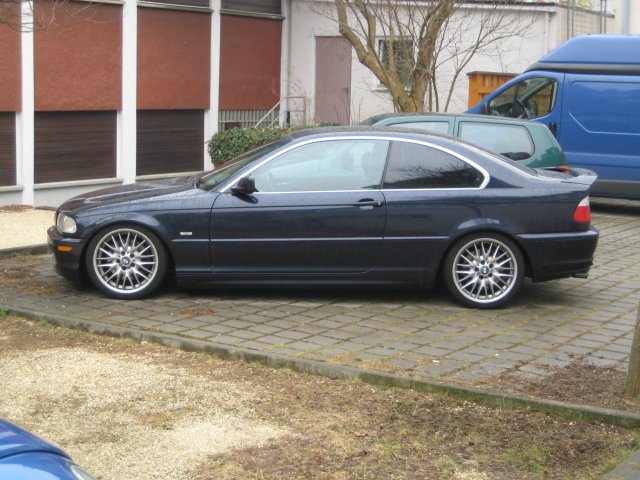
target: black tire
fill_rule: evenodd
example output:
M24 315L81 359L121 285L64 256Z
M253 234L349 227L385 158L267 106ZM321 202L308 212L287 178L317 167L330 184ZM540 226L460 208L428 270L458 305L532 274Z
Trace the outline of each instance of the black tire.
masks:
M147 228L135 225L114 225L99 232L90 240L85 256L87 273L93 284L100 290L111 297L121 299L136 299L148 296L155 291L164 279L167 271L168 257L164 246L157 236Z
M448 252L443 265L443 276L446 288L456 301L468 307L486 309L499 307L507 302L520 288L524 275L525 264L523 255L517 245L511 240L503 235L495 233L481 233L468 236L456 242Z

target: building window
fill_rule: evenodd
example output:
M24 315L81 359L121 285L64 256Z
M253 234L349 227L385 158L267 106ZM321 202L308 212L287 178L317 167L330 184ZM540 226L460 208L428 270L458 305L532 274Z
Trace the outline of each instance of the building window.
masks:
M15 140L16 136L15 125L15 112L0 112L0 187L5 186L16 185L16 147Z
M65 111L63 112L36 112L34 120L35 124L35 182L40 183L83 180L116 177L116 131L117 119L115 111Z
M275 15L277 16L281 14L281 0L222 0L221 9L227 13L233 12L234 13L242 13L258 15Z
M139 0L138 4L141 6L150 7L159 6L159 7L179 9L210 10L210 4L209 0Z
M148 175L187 172L202 170L204 162L204 110L144 110L137 113L137 175Z
M378 52L382 63L385 67L389 67L393 63L404 86L408 88L411 84L411 77L414 66L414 51L412 39L399 39L391 40L386 38L378 40Z

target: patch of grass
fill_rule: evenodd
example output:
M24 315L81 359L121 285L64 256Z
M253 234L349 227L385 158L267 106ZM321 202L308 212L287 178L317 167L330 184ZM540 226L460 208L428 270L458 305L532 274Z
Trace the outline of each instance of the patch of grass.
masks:
M522 467L527 471L531 473L544 473L545 467L544 467L551 455L549 449L537 443L532 443L505 450L503 454L504 459L511 464Z
M597 478L594 476L583 476L584 479L599 478L606 473L612 470L628 457L640 448L640 431L634 430L632 432L633 440L626 445L616 448L612 445L613 454L610 459L603 464Z
M49 321L45 319L41 319L37 321L37 325L41 327L43 327L51 325Z
M4 307L0 306L0 318L2 318L6 317L7 313Z

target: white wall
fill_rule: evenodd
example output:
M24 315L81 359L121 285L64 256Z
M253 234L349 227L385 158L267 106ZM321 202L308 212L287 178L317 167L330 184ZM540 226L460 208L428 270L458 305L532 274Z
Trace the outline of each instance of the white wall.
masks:
M628 24L629 30L628 34L640 34L640 2L637 0L628 0L629 8L629 19ZM615 17L612 33L624 33L624 8L625 0L609 0L610 3L613 3L613 9Z
M555 46L556 39L555 18L555 8L546 6L522 8L519 13L508 13L514 15L514 22L529 25L526 38L509 39L486 53L476 55L466 67L456 83L453 97L448 110L455 112L467 110L468 86L467 73L473 71L484 71L518 73L525 69ZM288 96L303 95L308 99L309 111L307 121L313 120L315 83L315 36L340 36L337 23L329 17L333 16L332 2L322 2L306 0L292 0L291 23L291 64ZM393 111L393 106L388 94L371 72L360 63L353 51L352 57L351 106L351 123L357 123L373 115ZM440 102L440 110L443 110L452 77L452 68L445 68L439 71L438 83ZM459 21L463 21L470 26L477 25L470 16L476 15L474 10L462 9L457 14ZM320 12L323 5L328 9L324 15ZM468 33L472 37L474 32L471 27Z

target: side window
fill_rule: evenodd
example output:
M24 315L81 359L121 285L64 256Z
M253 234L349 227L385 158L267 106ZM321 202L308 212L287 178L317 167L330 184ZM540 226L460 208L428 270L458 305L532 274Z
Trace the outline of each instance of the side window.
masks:
M488 150L505 156L513 160L523 160L531 157L534 152L533 142L528 131L525 127L519 125L493 124L481 122L470 122L466 121L459 124L459 138L478 145Z
M494 98L488 104L488 114L516 118L524 118L529 119L544 116L550 113L553 109L555 104L558 85L555 79L543 77L538 78L530 78L522 81L510 87Z
M428 146L407 142L396 142L392 143L387 170L384 181L383 188L388 189L417 189L440 188L478 188L482 183L484 178L481 172L465 162L449 154Z
M273 159L252 173L258 191L274 193L281 192L328 191L373 189L380 188L389 142L381 140L359 140L335 140L315 142L294 148Z
M409 122L397 123L389 126L408 128L412 128L443 134L448 134L449 128L449 123L445 121L418 121L414 122Z

